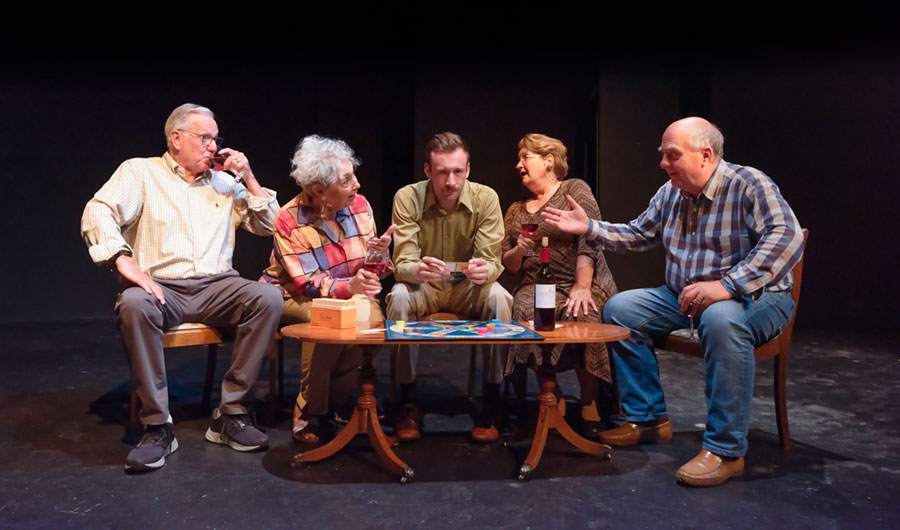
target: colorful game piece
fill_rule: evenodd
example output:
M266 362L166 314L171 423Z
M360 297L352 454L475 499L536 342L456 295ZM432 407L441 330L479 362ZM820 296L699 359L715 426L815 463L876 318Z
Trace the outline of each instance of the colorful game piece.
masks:
M484 327L479 327L478 329L478 333L479 335L486 334L488 333L488 329Z
M486 326L488 330L495 330L496 326L496 324L492 322L491 322L486 325Z

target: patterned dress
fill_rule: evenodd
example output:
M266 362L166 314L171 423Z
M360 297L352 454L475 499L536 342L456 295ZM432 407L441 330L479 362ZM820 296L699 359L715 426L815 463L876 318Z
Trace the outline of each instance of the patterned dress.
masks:
M524 201L512 203L504 218L505 234L501 249L504 253L514 247L521 232L521 223L538 222L537 241L545 236L549 238L550 266L556 286L557 320L564 320L565 303L574 284L577 258L581 254L592 257L595 267L591 288L592 299L601 311L567 319L585 322L601 322L603 306L608 299L618 291L608 267L603 252L585 237L568 234L553 228L541 219L541 211L547 207L569 210L566 195L571 195L584 209L590 219L600 219L600 211L589 186L580 179L568 179L562 181L554 195L534 214L526 210ZM513 320L532 320L533 314L534 280L540 268L539 246L535 248L534 255L524 258L519 274L522 278L514 290ZM584 356L584 367L591 374L607 382L611 381L609 360L605 343L592 343L587 345ZM535 345L511 344L507 372L511 371L515 363L529 364L533 355L539 355L540 349ZM552 362L556 365L563 350L561 344L552 350Z

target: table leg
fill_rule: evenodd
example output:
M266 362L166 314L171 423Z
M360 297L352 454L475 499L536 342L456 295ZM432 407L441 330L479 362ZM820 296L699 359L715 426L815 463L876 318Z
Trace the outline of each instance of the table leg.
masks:
M379 460L390 472L401 475L401 483L405 484L410 479L414 477L414 471L399 458L390 447L398 444L397 438L386 436L378 422L377 403L374 393L376 378L376 371L372 363L373 351L365 346L363 350L363 363L359 370L359 383L360 393L353 414L343 429L330 441L322 446L309 451L299 452L292 458L292 465L297 466L304 462L318 461L333 455L341 449L358 434L367 434Z
M553 345L540 345L543 351L541 364L537 372L539 385L541 390L538 400L539 404L538 419L534 438L529 453L520 469L519 480L525 481L537 467L543 453L547 438L549 429L556 428L564 438L577 448L588 453L601 455L606 459L611 458L610 452L611 448L607 445L589 441L580 436L569 426L559 408L558 400L555 394L557 387L555 368L552 364L550 355Z

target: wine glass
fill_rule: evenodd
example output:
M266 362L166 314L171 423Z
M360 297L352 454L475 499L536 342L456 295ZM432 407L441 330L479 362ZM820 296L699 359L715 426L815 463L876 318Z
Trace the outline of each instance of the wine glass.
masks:
M375 247L370 244L367 249L367 252L363 267L366 270L375 274L380 279L382 274L389 264L390 259L387 253ZM374 238L372 238L371 243Z
M220 151L214 154L212 158L212 169L216 171L222 171L224 168L224 164L230 153L224 153Z
M520 225L523 236L535 240L539 225L539 216L532 214L528 214L523 219ZM534 256L535 254L532 250L528 250L524 255L524 257Z
M693 341L695 337L695 333L694 316L691 310L695 304L695 300L692 300L689 305L687 313L685 313L689 320L689 327L690 325L689 334L689 338ZM691 284L693 282L689 279L686 279L685 282L686 286Z

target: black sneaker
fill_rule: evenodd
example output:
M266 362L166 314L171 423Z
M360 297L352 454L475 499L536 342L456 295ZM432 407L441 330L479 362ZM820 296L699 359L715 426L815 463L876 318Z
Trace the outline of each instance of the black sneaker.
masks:
M246 452L269 447L269 438L254 426L246 414L234 415L220 414L218 418L214 417L218 411L214 411L212 424L206 432L205 437L207 441L218 444L227 445L237 451Z
M178 444L174 436L172 424L167 423L160 425L147 425L144 433L138 445L128 454L124 468L127 471L151 471L162 467L165 463L165 457L177 450Z

